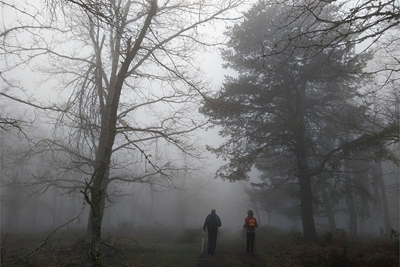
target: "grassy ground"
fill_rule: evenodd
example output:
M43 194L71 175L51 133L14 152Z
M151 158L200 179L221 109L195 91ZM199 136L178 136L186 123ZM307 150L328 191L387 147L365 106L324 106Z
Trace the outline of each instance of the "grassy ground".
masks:
M288 266L317 267L321 266L340 267L362 266L367 267L399 267L399 244L398 240L370 238L351 241L342 236L321 235L320 241L312 243L302 243L300 234L284 233L276 229L261 228L257 231L255 256L250 256L245 253L245 240L241 238L240 233L227 235L222 233L218 241L215 255L201 254L201 230L187 230L179 235L161 236L150 236L151 232L141 231L133 237L105 240L103 250L105 266L139 266L169 267L182 266L188 267L261 266ZM89 266L88 254L90 250L89 244L72 239L70 235L51 239L47 244L42 243L43 236L15 236L6 238L2 235L2 267L19 266L38 266L42 267L53 266ZM205 239L204 251L206 251L207 238Z

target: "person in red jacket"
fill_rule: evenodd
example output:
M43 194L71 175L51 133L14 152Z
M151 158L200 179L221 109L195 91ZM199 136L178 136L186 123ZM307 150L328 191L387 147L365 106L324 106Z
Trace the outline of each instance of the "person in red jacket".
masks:
M243 226L243 227L246 231L247 249L247 254L254 255L255 234L255 228L259 227L258 226L257 220L253 217L253 212L252 210L248 210L247 213L248 216L245 218L245 222Z

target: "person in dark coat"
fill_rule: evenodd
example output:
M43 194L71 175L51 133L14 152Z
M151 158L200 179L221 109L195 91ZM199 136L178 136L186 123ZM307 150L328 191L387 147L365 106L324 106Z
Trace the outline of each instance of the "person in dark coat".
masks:
M259 226L258 225L257 220L252 216L254 215L252 210L248 210L247 213L248 216L245 218L245 222L243 226L243 227L246 231L246 235L247 247L246 245L247 250L247 254L254 255L255 234L255 228Z
M208 236L208 248L207 250L209 254L214 255L217 240L218 228L222 226L221 220L217 214L215 209L212 209L210 214L206 217L203 227L203 231L205 232L207 228Z

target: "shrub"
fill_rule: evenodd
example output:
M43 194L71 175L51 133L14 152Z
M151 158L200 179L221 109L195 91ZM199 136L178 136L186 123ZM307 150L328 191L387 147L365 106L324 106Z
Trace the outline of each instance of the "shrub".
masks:
M191 228L193 229L185 229L181 235L177 240L177 242L182 243L193 243L200 242L202 237L202 230L200 229L195 229Z

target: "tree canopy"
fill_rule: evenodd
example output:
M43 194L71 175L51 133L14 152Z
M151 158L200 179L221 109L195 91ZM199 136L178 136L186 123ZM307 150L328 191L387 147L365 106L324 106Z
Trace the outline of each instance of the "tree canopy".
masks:
M351 144L355 143L373 131L365 102L362 92L371 81L371 76L364 72L368 62L373 56L369 53L357 53L355 41L342 46L327 46L321 49L319 43L337 39L336 31L326 31L318 38L299 37L301 32L306 32L324 26L320 19L302 13L299 17L288 16L293 10L285 4L271 5L259 0L245 15L243 21L228 29L226 34L229 38L227 48L222 49L222 56L225 62L225 67L237 71L237 76L227 76L220 91L211 99L205 103L201 111L211 118L212 122L222 128L219 134L227 138L221 146L209 149L217 155L230 160L216 172L219 177L233 181L247 179L251 170L255 167L265 172L269 179L297 180L299 184L304 235L306 239L313 239L316 235L313 219L312 202L312 178L326 171L331 167L351 149ZM319 12L328 20L335 20L340 13L328 13L325 5ZM350 31L344 24L337 28L343 32ZM394 128L388 127L389 132L394 133ZM329 11L339 10L332 6ZM374 141L380 138L373 134Z

